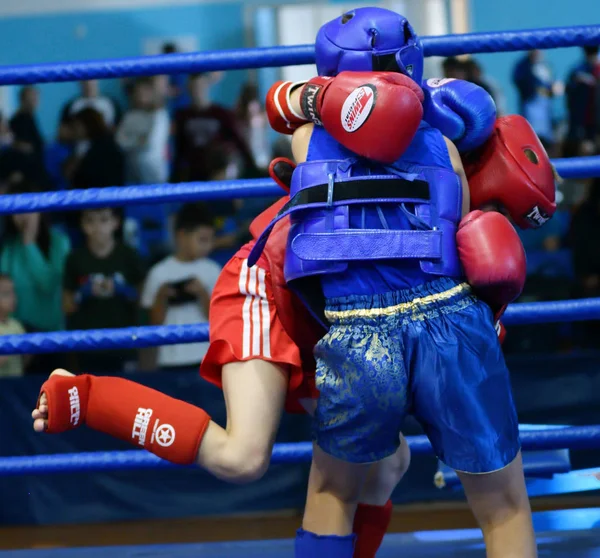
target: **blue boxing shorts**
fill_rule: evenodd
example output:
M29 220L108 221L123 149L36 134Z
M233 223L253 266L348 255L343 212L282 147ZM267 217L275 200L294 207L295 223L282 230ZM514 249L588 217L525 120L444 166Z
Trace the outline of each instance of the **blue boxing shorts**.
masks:
M518 421L512 396L509 375L495 329L490 308L472 294L469 285L446 278L441 278L410 289L375 295L355 295L327 300L326 315L332 326L315 348L317 362L316 381L320 393L313 425L313 438L323 451L346 462L365 463L378 461L394 453L398 449L401 426L406 415L411 413L422 425L439 459L453 469L470 473L485 473L501 469L512 462L520 449Z

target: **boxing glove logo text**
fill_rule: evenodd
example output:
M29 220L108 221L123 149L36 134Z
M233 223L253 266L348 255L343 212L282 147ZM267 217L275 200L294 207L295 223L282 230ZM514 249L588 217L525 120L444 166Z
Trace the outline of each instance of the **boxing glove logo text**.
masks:
M70 421L75 427L79 424L81 413L80 399L77 387L74 387L68 390L70 407Z
M431 78L426 81L426 85L431 88L435 88L439 87L456 80L453 78Z
M345 131L351 133L356 131L366 122L372 111L375 103L376 93L376 88L368 83L352 91L345 101L342 107L341 118L342 125Z
M540 227L546 223L549 219L549 216L544 212L537 206L534 206L532 210L526 215L526 218L533 227Z
M301 100L301 106L303 114L307 116L316 125L322 126L321 118L316 106L316 102L317 96L321 90L321 86L309 83L305 86Z

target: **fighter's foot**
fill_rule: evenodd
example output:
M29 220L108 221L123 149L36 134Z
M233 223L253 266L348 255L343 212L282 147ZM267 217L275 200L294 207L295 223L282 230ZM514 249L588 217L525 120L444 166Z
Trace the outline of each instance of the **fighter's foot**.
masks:
M47 428L48 411L47 398L45 393L42 393L38 401L37 406L32 412L32 417L34 420L33 427L36 432L44 432ZM71 376L75 375L63 369L57 369L51 373L50 378L54 375Z

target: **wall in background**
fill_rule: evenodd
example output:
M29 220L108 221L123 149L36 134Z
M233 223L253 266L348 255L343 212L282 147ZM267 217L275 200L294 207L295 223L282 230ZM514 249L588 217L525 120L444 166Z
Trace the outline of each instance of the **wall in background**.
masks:
M562 0L503 0L499 2L487 0L471 0L471 31L490 31L539 28L600 23L600 3L596 0L576 0L569 2ZM523 54L517 53L485 54L476 56L489 76L493 78L501 85L507 98L509 112L517 111L517 96L511 79L512 67ZM545 56L557 79L566 80L570 67L574 65L581 56L579 48L565 48L545 51ZM564 99L557 99L555 106L557 115L564 115Z
M248 16L247 10L265 5L259 0L223 0L219 2L196 0L171 0L168 4L163 0L87 0L82 4L80 0L20 0L20 2L0 2L0 64L16 64L142 55L148 42L175 37L185 37L196 42L200 50L240 48L248 45L247 23L262 19ZM581 24L600 21L600 3L595 0L578 0L571 2L566 11L563 0L505 0L498 2L483 0L469 0L471 31L484 31ZM77 93L77 84L42 85L42 104L40 115L43 132L50 139L55 132L58 112L63 103ZM509 111L517 110L516 96L510 78L512 68L520 53L477 55L489 75L501 85L507 97ZM414 12L413 3L424 16L414 23L423 34L444 32L436 28L423 30L424 22L440 19L426 16L441 0L397 0L383 3ZM230 72L214 90L215 99L226 104L234 103L247 72ZM558 78L565 79L569 68L578 59L579 51L573 48L547 51L547 58ZM266 36L264 28L276 25L276 10L272 10L268 26L264 21L255 28L254 43L263 47L274 40L286 44L272 28ZM121 88L117 81L105 81L101 88L108 94L120 96ZM15 91L2 91L0 98L3 107L10 107ZM273 7L300 3L304 0L289 0L284 3L275 1ZM368 2L357 0L356 5L380 3L376 0ZM562 110L563 101L559 100L556 109ZM270 78L276 74L272 71L268 72Z
M190 4L185 0L181 0L168 7L149 7L138 9L118 9L51 15L25 15L17 17L1 17L0 22L0 64L20 64L133 56L142 55L149 40L178 36L195 38L200 50L244 48L244 8L242 2L227 2L216 4L197 2L193 5L177 5L181 3ZM40 85L42 96L40 119L43 132L47 138L52 138L55 133L58 114L61 106L79 91L76 83ZM224 104L232 104L236 99L241 85L247 76L247 72L228 72L223 80L214 89L214 98ZM109 80L102 83L103 92L116 96L121 96L121 88L118 80ZM100 0L94 0L90 5L99 4ZM137 3L145 4L146 0Z

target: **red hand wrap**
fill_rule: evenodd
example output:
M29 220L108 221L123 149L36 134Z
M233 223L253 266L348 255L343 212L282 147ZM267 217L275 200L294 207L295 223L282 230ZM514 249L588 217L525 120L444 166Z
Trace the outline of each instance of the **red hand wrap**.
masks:
M495 324L495 326L499 341L501 345L503 344L506 337L507 332L505 327L501 321L497 320Z
M121 378L84 375L72 377L53 375L43 385L40 391L46 394L48 402L48 433L60 433L77 427L84 423L92 428L145 449L166 460L183 465L195 463L199 446L210 421L208 414L201 409L142 385Z
M520 295L524 286L526 273L526 258L522 243L516 231L506 217L496 212L484 212L477 210L469 213L461 221L456 238L460 260L467 280L477 296L490 305L495 315L495 319L499 319L506 306Z
M291 134L300 126L308 122L308 119L293 110L290 99L293 90L304 85L305 82L286 82L278 81L269 90L266 97L266 110L269 122L273 130L283 134Z

